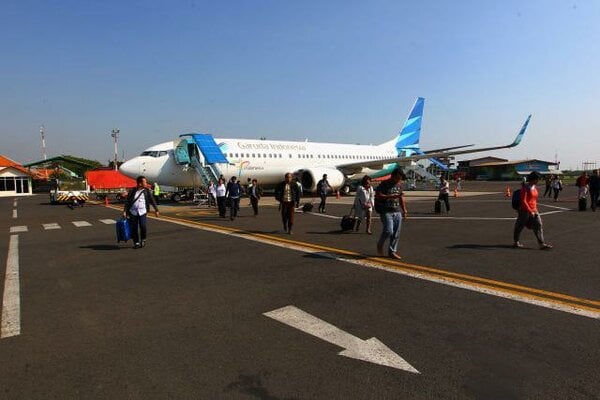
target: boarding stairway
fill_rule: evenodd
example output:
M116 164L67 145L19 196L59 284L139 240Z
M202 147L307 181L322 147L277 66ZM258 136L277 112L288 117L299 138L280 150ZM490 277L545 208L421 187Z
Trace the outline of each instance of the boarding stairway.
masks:
M409 165L404 167L405 171L410 171L426 180L431 181L433 181L437 183L439 180L438 176L435 175L426 170L425 168L419 165L415 164L413 165Z
M217 184L220 171L217 164L228 163L228 161L216 143L213 136L209 134L200 134L195 133L180 135L183 140L178 144L175 150L176 158L178 164L188 166L194 168L201 180L203 186L207 187L210 183Z

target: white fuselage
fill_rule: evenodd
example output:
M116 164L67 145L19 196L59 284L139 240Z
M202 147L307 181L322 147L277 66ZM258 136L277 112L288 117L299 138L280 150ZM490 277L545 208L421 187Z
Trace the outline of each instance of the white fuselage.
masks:
M214 139L229 162L216 165L219 173L228 179L234 175L244 183L248 178L255 179L264 186L274 185L282 181L286 172L296 173L307 169L324 170L337 170L339 166L367 161L391 159L397 156L397 152L393 145L359 145L328 143L283 141L236 139ZM174 141L169 141L149 148L140 155L124 163L120 168L123 173L132 177L143 175L151 182L157 182L162 185L177 186L196 186L201 184L197 171L177 164L174 155ZM358 167L350 175L374 173L378 170L362 169ZM382 162L382 168L387 165Z

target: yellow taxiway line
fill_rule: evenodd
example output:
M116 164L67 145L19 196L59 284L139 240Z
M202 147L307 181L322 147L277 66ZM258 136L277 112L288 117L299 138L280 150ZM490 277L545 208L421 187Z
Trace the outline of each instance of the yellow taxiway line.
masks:
M239 237L274 245L312 253L326 253L331 258L372 268L381 269L435 282L505 298L584 316L600 319L600 301L582 298L569 295L510 283L413 264L381 257L374 257L347 250L260 233L253 232L180 218L161 215L159 219L186 226Z

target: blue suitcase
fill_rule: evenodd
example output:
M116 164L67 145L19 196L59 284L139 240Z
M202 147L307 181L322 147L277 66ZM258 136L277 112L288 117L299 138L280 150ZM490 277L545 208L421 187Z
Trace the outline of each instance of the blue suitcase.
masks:
M130 239L131 239L131 232L129 220L126 218L122 218L117 221L116 226L117 242L123 241L126 242Z

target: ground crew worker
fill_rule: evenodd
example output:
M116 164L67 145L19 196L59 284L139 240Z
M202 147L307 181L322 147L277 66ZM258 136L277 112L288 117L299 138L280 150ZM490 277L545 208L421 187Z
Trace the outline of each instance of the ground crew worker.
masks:
M153 193L155 200L156 204L159 204L159 202L160 188L157 182L156 181L153 185Z

